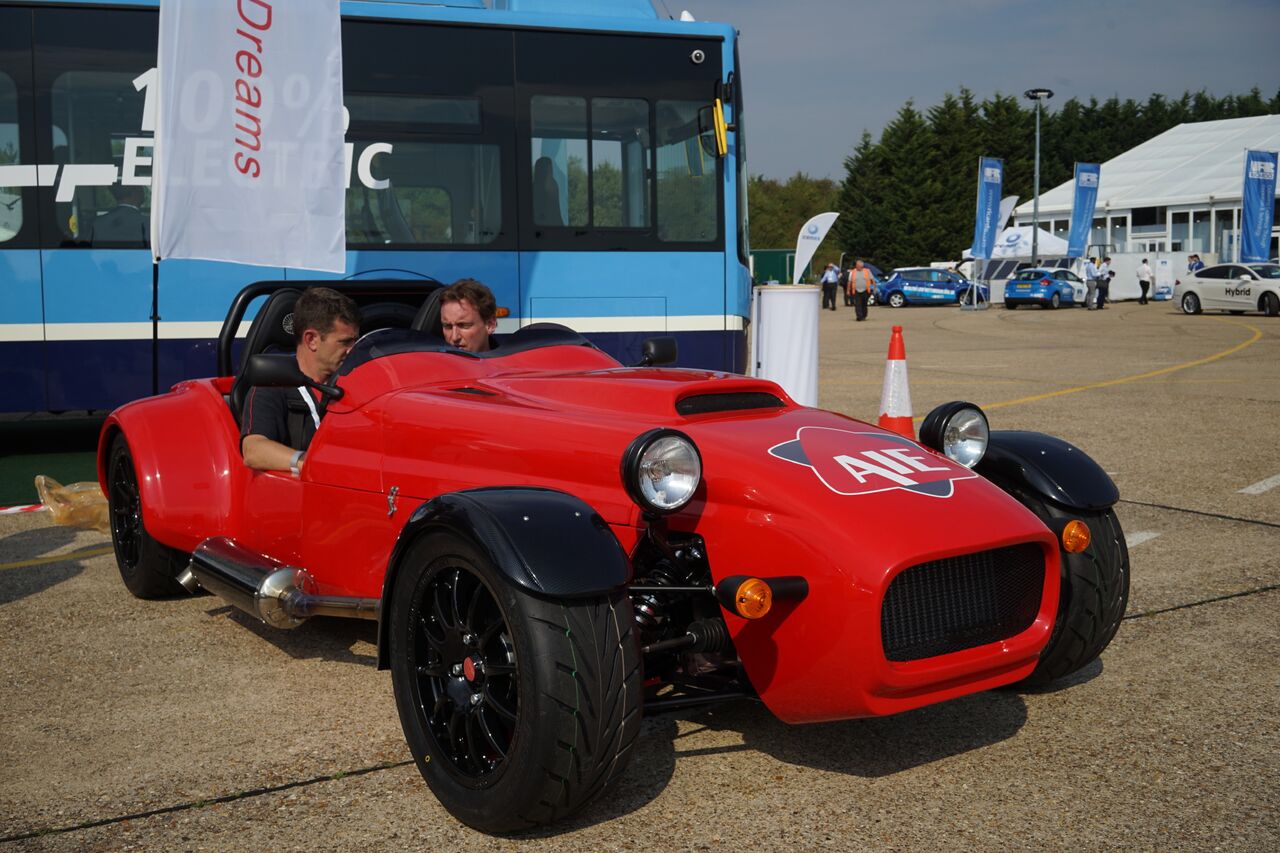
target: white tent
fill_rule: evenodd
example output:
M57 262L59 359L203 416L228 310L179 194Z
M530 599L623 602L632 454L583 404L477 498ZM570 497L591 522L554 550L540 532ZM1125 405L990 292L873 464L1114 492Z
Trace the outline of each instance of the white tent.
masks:
M1016 226L1005 229L998 235L993 247L992 258L1001 258L1012 259L1021 258L1032 259L1032 226ZM1036 250L1040 258L1049 257L1066 257L1068 248L1068 242L1049 233L1042 228L1038 236ZM963 254L964 258L972 258L972 249L966 249Z

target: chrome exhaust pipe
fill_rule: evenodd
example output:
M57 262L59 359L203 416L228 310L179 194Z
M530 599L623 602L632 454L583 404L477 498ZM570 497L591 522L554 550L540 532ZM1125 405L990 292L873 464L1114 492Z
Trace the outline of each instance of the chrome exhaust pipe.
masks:
M275 628L294 628L312 616L329 616L375 620L379 617L380 600L317 595L315 581L305 569L288 566L254 553L223 537L216 537L203 541L193 553L189 565L176 580L192 593L202 588L221 597L230 604Z

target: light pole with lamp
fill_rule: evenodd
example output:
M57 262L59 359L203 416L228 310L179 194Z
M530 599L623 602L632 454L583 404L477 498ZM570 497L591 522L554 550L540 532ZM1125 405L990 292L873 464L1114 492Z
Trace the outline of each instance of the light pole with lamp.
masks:
M1035 101L1036 107L1034 176L1033 207L1032 262L1035 263L1039 261L1038 251L1040 162L1040 123L1041 101L1052 98L1054 91L1044 88L1035 88L1024 91L1024 97Z

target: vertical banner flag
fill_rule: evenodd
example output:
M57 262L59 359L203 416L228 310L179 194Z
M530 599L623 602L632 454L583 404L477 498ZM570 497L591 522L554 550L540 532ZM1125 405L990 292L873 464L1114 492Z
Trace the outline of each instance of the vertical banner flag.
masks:
M1001 159L982 157L980 161L976 215L972 251L973 259L991 259L997 231L999 227L1000 197L1002 183L1003 163Z
M1246 150L1242 202L1240 263L1266 262L1270 256L1270 240L1274 217L1277 161L1277 151Z
M152 243L154 258L191 258L309 269L340 273L345 271L345 161L339 0L239 0L219 3L161 0L158 54L159 103L153 168Z
M795 265L792 284L799 284L802 273L811 261L813 256L839 214L835 212L827 212L812 217L801 229L797 239Z
M1092 227L1100 178L1100 165L1095 163L1075 163L1074 194L1067 255L1071 258L1084 257Z

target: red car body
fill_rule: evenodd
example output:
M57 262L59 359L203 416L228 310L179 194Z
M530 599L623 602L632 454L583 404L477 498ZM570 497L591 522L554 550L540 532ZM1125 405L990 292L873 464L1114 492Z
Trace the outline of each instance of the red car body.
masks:
M302 476L249 470L239 455L239 430L227 400L230 377L182 382L166 394L125 405L110 416L103 429L100 479L108 490L108 450L115 435L123 433L133 449L145 529L157 542L188 553L209 537L224 537L286 565L306 567L322 595L369 599L383 598L389 558L412 509L438 495L491 486L538 486L575 495L601 515L625 552L633 554L647 523L622 483L619 460L638 435L656 427L676 427L698 445L704 478L692 502L666 518L669 529L702 536L714 582L732 576L802 576L810 588L803 600L779 602L763 619L749 620L725 609L725 622L749 683L774 715L793 723L887 714L1018 681L1031 673L1051 634L1059 603L1059 540L1034 513L986 479L930 449L848 417L798 406L774 383L734 375L683 369L626 368L592 347L563 344L477 358L454 352L406 352L370 359L337 380L345 395L332 403L310 447ZM912 566L1023 544L1034 546L1043 557L1035 618L1008 637L924 659L889 660L882 641L882 607L893 579ZM776 407L680 415L677 405L691 397L760 393L778 400Z

